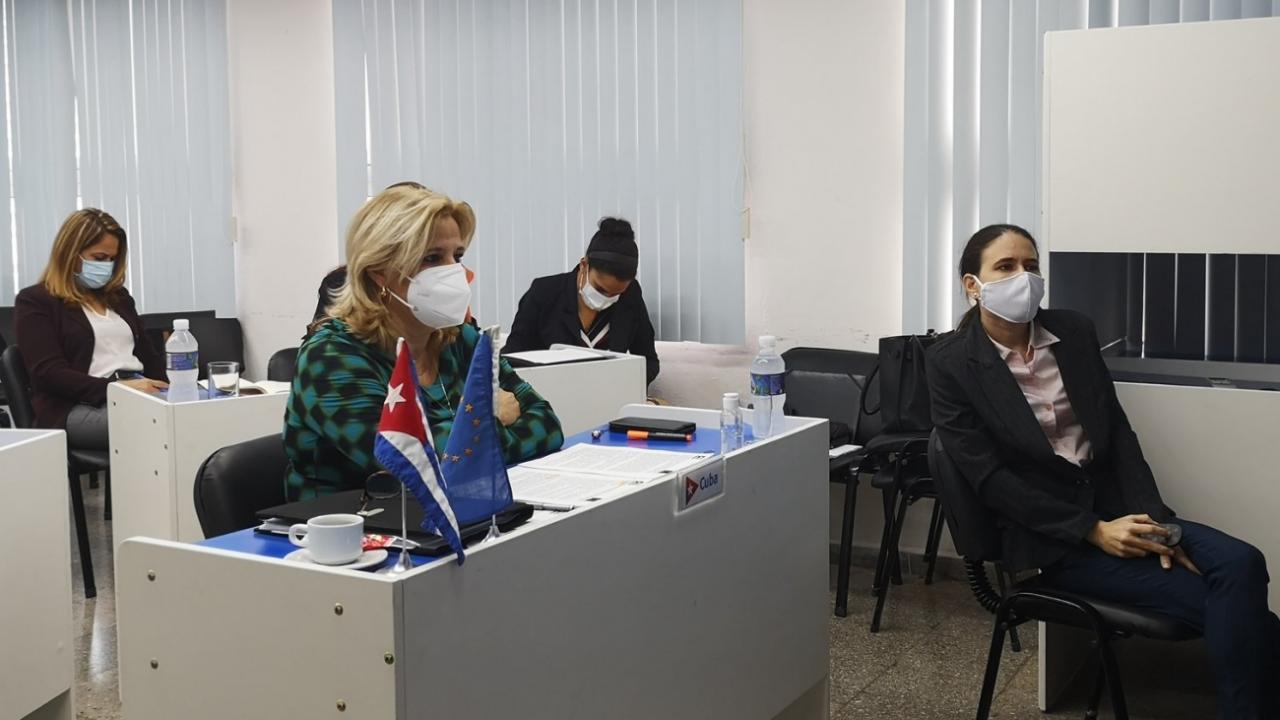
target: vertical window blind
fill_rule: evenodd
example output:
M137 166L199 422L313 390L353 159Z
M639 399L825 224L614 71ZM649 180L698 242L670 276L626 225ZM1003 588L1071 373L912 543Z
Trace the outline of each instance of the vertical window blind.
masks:
M640 280L659 339L740 344L744 335L744 257L741 234L743 205L741 0L335 0L333 7L340 219L345 223L365 199L390 184L411 179L472 204L479 220L475 241L466 262L477 271L473 309L482 322L509 326L520 297L535 277L569 270L581 256L600 216L622 216L634 224L641 255Z
M981 226L998 222L1013 222L1039 234L1041 186L1041 87L1044 35L1047 31L1280 16L1280 1L1261 0L908 0L906 12L906 43L904 225L904 330L949 329L967 306L957 276L958 257L969 236Z
M17 290L36 281L45 264L56 233L65 216L78 207L99 207L115 216L129 234L129 289L145 312L214 309L221 314L235 313L234 253L231 235L231 177L225 3L217 0L0 0L4 13L4 128L6 172L0 183L9 201L0 211L0 303L9 304Z

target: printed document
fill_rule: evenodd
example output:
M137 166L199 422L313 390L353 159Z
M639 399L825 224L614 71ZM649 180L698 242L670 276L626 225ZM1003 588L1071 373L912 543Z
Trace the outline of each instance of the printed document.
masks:
M601 475L638 481L654 479L668 473L710 457L713 453L693 453L594 445L582 443L542 458L524 463L522 467L577 474Z

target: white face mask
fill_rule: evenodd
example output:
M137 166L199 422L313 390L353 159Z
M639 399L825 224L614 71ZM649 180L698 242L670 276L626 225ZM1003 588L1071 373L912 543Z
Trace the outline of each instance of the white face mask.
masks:
M604 310L616 304L620 298L620 295L614 296L608 296L601 292L590 282L589 277L584 277L583 283L580 293L584 302L591 310L599 312Z
M1023 272L997 281L982 283L976 276L972 276L980 288L979 301L982 306L996 316L1013 323L1028 323L1036 316L1045 293L1045 282L1043 277L1035 273Z
M457 263L424 269L410 281L406 298L402 299L394 293L390 294L411 310L417 320L426 326L435 329L444 329L460 325L465 321L471 298L470 288L463 265Z

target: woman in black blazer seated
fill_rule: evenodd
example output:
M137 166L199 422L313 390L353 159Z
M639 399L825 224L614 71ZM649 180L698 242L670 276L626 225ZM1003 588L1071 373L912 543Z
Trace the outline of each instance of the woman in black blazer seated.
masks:
M1119 402L1090 319L1071 311L1038 309L1044 293L1036 244L1027 231L1007 224L979 229L963 250L960 269L965 295L976 302L956 331L933 347L927 361L935 424L944 447L1001 526L1004 558L1010 570L1042 569L1044 580L1055 587L1168 614L1204 631L1225 718L1278 718L1275 692L1280 621L1268 610L1265 559L1257 549L1218 530L1178 517L1164 504L1136 436ZM1170 534L1157 524L1173 521L1182 528L1181 542L1173 548L1149 539Z
M39 426L66 429L70 446L105 451L108 446L106 391L109 382L118 381L149 393L166 387L164 359L148 340L133 300L125 288L127 236L114 218L99 209L87 208L72 213L62 225L55 240L47 266L38 283L21 291L15 301L17 341L32 385L32 401Z
M645 356L647 363L647 382L652 382L659 373L659 361L655 346L655 335L636 276L638 265L638 250L631 225L625 219L603 218L589 245L585 256L570 272L536 279L521 300L510 333L503 348L507 352L545 349L556 343L596 348Z

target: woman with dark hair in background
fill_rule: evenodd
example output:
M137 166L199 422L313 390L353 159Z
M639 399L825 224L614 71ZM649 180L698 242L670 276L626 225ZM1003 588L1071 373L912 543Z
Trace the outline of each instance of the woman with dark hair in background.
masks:
M115 380L148 393L167 387L163 357L148 340L134 302L124 285L126 278L127 235L114 218L102 210L87 208L72 213L63 223L54 242L47 265L38 283L20 291L15 301L17 342L32 385L32 401L39 426L49 428L66 428L69 446L95 450L108 449L108 424L105 404L107 385Z
M557 343L645 356L647 363L647 382L652 382L658 374L660 365L655 346L655 335L636 276L638 267L638 249L630 222L615 218L603 218L590 242L585 255L573 269L565 273L535 279L520 301L510 334L503 348L504 352L546 349Z
M955 332L930 349L928 362L933 418L944 448L1001 526L1004 562L1010 570L1041 569L1044 581L1054 587L1170 615L1204 633L1225 718L1278 718L1275 694L1280 621L1269 610L1265 560L1259 549L1213 528L1178 517L1164 504L1137 438L1119 402L1090 319L1073 311L1039 309L1044 293L1037 246L1028 231L1012 225L995 225L978 230L963 251L959 269L964 291L974 305ZM1173 521L1180 527L1181 541L1160 524Z

